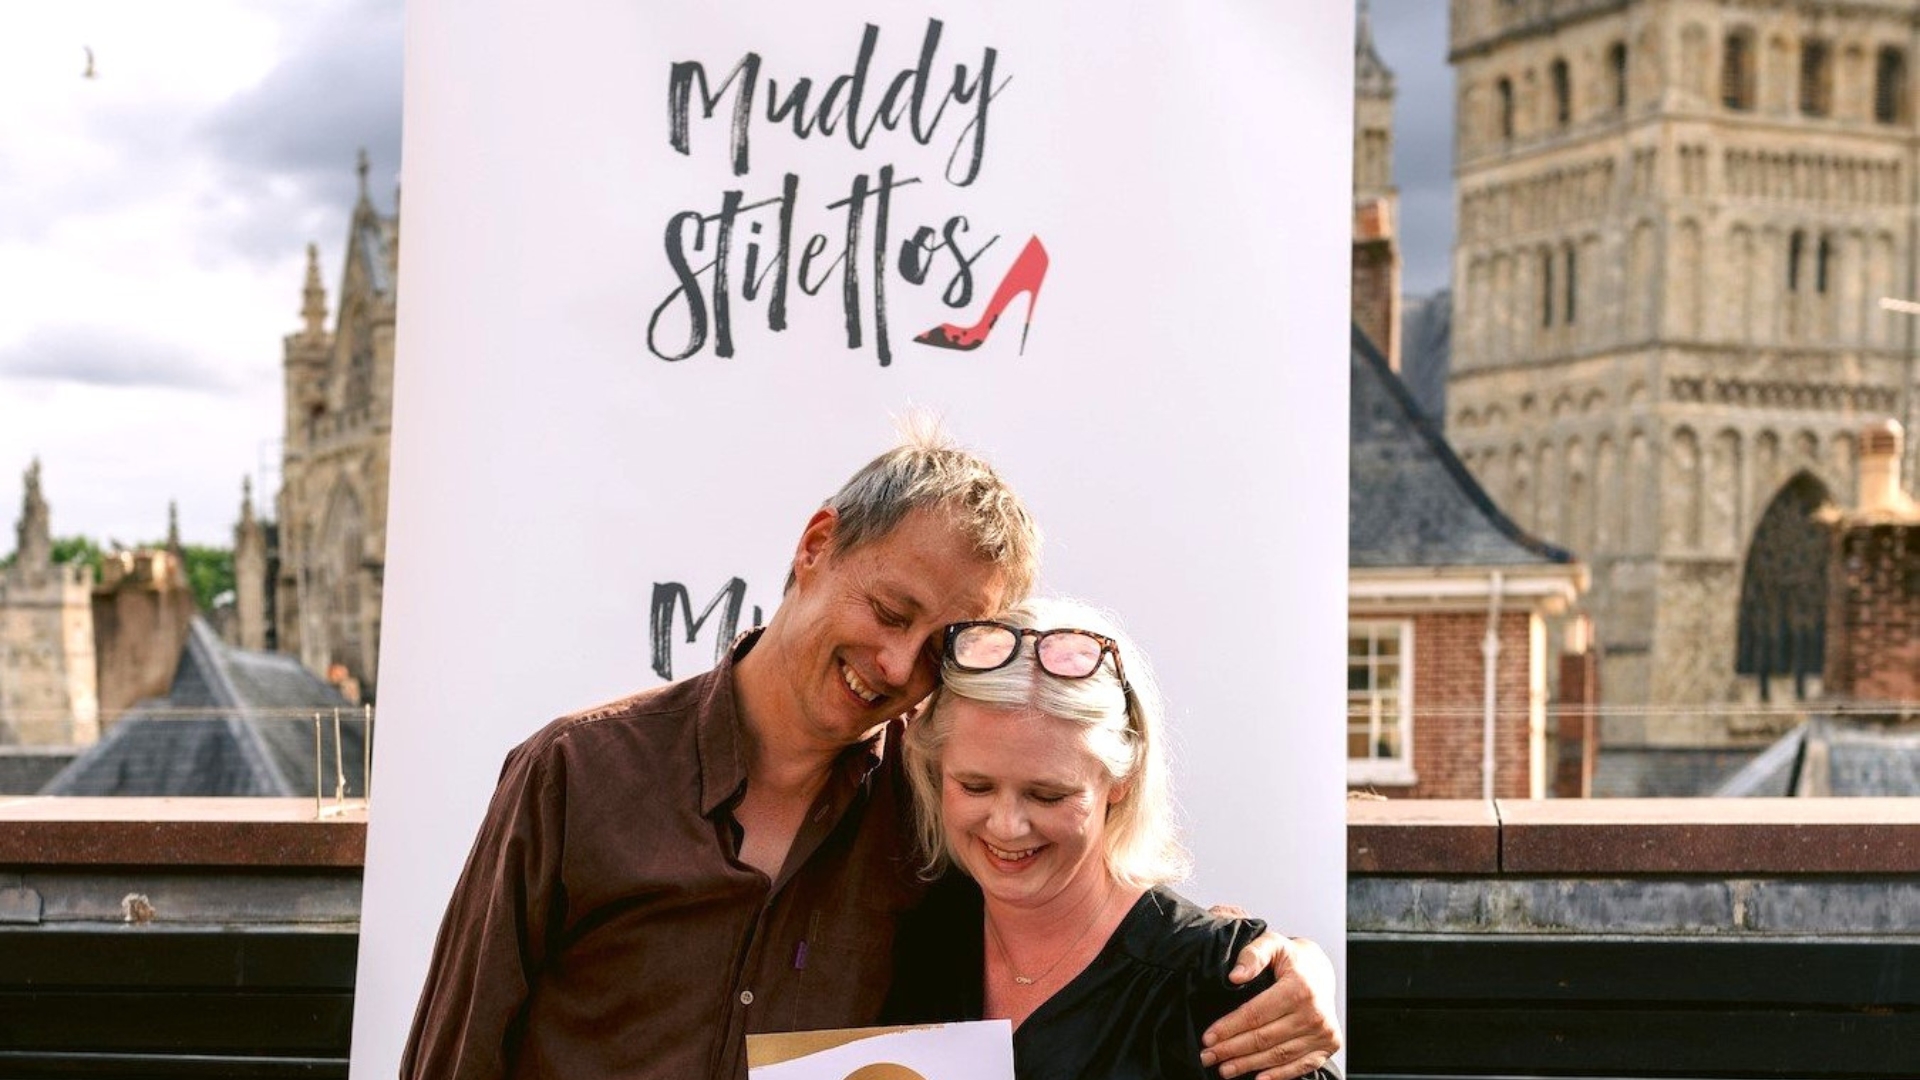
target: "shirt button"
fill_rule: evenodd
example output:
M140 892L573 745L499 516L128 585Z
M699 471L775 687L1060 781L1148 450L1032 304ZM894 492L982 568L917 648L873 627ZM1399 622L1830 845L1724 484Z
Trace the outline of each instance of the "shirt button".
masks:
M744 1006L748 1006L752 1004L754 1000L754 993L750 990L743 990L739 997L740 1003Z

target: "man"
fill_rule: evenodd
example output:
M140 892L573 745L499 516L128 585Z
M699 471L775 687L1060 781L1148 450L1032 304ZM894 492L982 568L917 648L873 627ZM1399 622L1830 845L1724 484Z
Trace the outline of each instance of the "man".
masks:
M746 635L714 671L554 722L512 752L442 926L402 1067L403 1077L743 1078L745 1034L871 1024L887 992L895 918L920 898L897 743L901 722L935 687L941 631L949 623L988 616L1028 592L1037 566L1038 533L1021 502L982 460L922 436L871 461L809 521L795 550L785 598L764 630ZM1331 969L1320 952L1268 935L1241 956L1249 979L1278 953L1276 986L1217 1027L1223 1075L1302 1076L1340 1045L1331 1016Z

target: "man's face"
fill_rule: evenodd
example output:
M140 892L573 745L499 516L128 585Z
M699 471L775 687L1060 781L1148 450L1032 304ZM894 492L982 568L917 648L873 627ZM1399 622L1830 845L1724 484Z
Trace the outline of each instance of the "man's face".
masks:
M970 542L937 511L914 511L886 536L841 554L831 544L836 517L824 509L810 521L794 560L795 587L783 602L784 641L779 644L787 681L809 742L849 746L925 698L936 684L942 633L948 623L984 617L999 609L1005 596L1005 577L996 566L977 557Z

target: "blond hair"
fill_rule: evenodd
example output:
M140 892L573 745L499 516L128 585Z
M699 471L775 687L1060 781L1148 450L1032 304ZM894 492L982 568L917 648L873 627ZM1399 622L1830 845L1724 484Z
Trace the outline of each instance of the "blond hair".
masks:
M904 744L906 770L914 795L915 828L926 877L936 877L952 860L945 833L941 801L943 753L955 726L954 710L941 707L956 697L1003 709L1032 709L1079 727L1088 752L1101 763L1113 785L1125 785L1125 795L1108 805L1103 852L1107 869L1117 881L1130 886L1147 886L1184 879L1191 863L1176 833L1162 718L1162 704L1150 668L1110 615L1078 600L1035 600L1024 601L996 619L1020 628L1089 630L1116 641L1130 694L1111 663L1103 661L1093 675L1078 680L1052 676L1039 667L1033 648L1023 636L1010 663L990 672L969 672L945 665L941 683L924 714L908 724Z
M902 441L861 468L824 505L836 514L831 551L835 558L886 536L916 510L939 511L965 537L981 560L992 564L1005 576L1008 602L1025 598L1037 576L1041 537L1037 526L1016 494L985 460L953 443L929 414L914 411L897 422ZM790 572L786 587L791 590L795 580Z

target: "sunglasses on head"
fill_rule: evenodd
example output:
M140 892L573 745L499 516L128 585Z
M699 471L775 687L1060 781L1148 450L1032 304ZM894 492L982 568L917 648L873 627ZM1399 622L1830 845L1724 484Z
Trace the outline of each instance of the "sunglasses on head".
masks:
M1131 693L1116 642L1107 636L1075 628L1038 629L1018 627L992 620L977 620L950 624L945 630L945 660L961 671L982 672L997 670L1012 662L1024 637L1033 637L1036 660L1043 671L1062 679L1085 679L1097 671L1103 656L1110 655L1124 692Z

